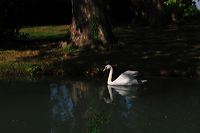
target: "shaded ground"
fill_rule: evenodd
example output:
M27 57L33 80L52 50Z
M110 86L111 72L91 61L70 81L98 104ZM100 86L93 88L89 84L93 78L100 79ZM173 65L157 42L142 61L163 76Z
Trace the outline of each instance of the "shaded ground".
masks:
M139 28L135 27L131 27L123 28L122 31L120 29L116 29L117 36L119 37L121 41L125 42L127 49L126 48L120 51L124 53L122 59L139 69L149 73L158 75L189 76L195 76L200 74L200 33L200 25L193 25L177 26L169 26L162 29L155 29L147 27Z
M103 51L103 52L87 50L75 50L71 47L61 48L61 45L66 44L61 41L66 37L59 36L58 40L53 37L55 39L34 39L30 42L26 42L27 44L11 49L5 48L1 48L0 52L2 56L0 56L0 74L15 73L22 66L19 72L20 73L27 73L27 68L32 64L38 64L44 74L71 75L89 75L102 74L103 67L107 64L112 64L115 68L115 73L118 74L126 69L139 70L145 75L154 76L178 76L193 77L200 76L200 25L195 25L190 24L182 26L168 26L161 29L157 29L148 27L126 26L119 27L114 29L114 31L120 43L116 45L111 50ZM15 55L19 52L19 56ZM17 63L19 66L15 68Z
M193 25L177 26L173 25L175 26L170 26L159 29L152 28L148 27L142 27L130 26L115 28L114 31L119 40L119 44L109 51L102 53L99 52L95 53L86 53L88 52L81 53L80 57L64 62L67 64L74 64L71 66L77 66L78 71L80 68L89 67L89 74L94 74L102 71L103 67L108 63L114 65L116 75L128 69L141 71L144 75L155 76L174 76L195 77L200 75L200 25Z

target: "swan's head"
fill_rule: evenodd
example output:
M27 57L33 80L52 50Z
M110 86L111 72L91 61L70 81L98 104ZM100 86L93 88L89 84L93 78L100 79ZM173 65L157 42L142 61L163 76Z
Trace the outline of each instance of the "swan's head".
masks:
M106 65L104 69L102 70L104 71L112 68L112 66L110 65Z

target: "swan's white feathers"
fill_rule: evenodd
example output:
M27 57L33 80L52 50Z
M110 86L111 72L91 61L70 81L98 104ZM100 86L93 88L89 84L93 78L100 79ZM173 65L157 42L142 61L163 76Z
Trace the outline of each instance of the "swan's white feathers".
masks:
M133 71L127 70L129 71L126 71L119 76L118 78L113 81L111 85L129 85L138 84L138 81L135 79L134 78L136 75L137 77L138 71Z
M132 77L133 76L137 76L139 72L137 71L132 71L129 70L125 71L125 72L121 74L122 76L122 74L125 75Z

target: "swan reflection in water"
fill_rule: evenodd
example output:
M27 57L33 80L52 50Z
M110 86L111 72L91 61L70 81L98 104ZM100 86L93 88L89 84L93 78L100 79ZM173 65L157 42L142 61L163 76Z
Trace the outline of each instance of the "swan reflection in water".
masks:
M73 113L74 105L72 101L72 98L70 97L69 90L64 83L60 83L62 84L58 86L57 84L51 84L50 87L50 96L52 103L52 115L54 120L61 121L63 122L71 119L72 117L73 119Z
M107 103L111 103L112 101L113 103L114 95L118 94L125 98L126 99L131 99L136 98L136 94L138 91L138 87L140 86L121 86L107 85L107 87L109 94L109 98L104 98L104 101Z
M108 85L107 87L109 95L109 97L105 98L104 96L104 101L108 104L112 103L113 102L116 97L117 99L117 95L120 95L121 97L121 99L120 99L123 103L123 107L124 105L125 109L122 113L122 117L123 116L127 118L129 114L131 109L133 106L133 99L136 98L136 97L140 91L141 90L142 90L144 89L139 87L142 87L137 85L131 86L120 86Z

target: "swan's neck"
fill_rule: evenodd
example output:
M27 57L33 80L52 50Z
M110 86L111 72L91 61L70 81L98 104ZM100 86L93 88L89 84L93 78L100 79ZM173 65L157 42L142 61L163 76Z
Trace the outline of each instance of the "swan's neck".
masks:
M113 68L111 66L108 79L107 83L110 84L112 81Z

